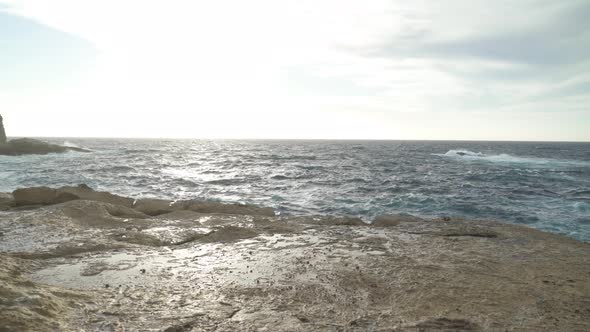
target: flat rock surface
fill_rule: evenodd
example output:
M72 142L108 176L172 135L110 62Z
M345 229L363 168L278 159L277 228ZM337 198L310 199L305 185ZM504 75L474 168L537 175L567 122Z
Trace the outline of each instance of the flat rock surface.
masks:
M0 331L86 330L95 331L590 331L590 244L523 227L492 222L461 220L424 220L416 218L387 216L376 226L364 224L353 218L321 217L280 218L271 216L212 213L182 210L150 216L128 207L97 201L77 200L39 208L0 212Z

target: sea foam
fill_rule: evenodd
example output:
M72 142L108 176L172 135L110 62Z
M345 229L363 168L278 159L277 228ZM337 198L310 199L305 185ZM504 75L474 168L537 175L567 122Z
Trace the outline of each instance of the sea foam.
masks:
M461 149L450 150L443 154L432 154L437 156L446 157L471 161L482 161L495 163L520 164L541 167L585 167L590 166L590 162L577 160L558 159L546 158L528 157L516 156L505 154L487 155L481 152L477 152Z

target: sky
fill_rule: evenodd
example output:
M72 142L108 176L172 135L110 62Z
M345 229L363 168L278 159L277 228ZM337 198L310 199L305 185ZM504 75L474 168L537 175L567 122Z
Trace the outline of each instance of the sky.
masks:
M176 0L0 0L0 110L9 136L98 137L394 139L590 141L590 0L447 0L443 1L369 0L224 0L208 1Z

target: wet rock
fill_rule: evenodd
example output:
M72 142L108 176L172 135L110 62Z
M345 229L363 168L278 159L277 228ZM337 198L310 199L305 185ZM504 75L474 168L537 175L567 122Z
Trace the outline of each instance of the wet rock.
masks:
M86 184L80 184L79 183L78 188L83 189L91 190L91 187Z
M108 214L114 217L123 218L145 219L149 217L149 216L143 213L127 207L122 205L118 205L106 203L104 206Z
M77 330L67 320L69 314L76 311L73 306L68 304L85 299L82 295L73 291L56 289L48 286L32 283L22 275L27 265L26 261L0 254L0 331L58 331Z
M64 187L56 189L45 187L37 187L18 189L12 193L16 206L37 205L50 205L62 203L74 200L86 200L97 201L124 206L129 208L134 204L132 199L104 192L97 192L84 185L76 187Z
M157 199L139 199L134 202L133 208L136 210L151 216L156 216L172 212L175 210L172 206L173 202L172 201Z
M437 318L438 319L429 320L416 324L414 327L420 331L444 331L448 332L457 331L478 331L482 329L478 325L467 320L461 319Z
M157 219L168 220L179 220L195 222L199 222L199 221L204 215L200 213L192 211L186 210L178 210L167 213L156 215Z
M70 194L79 198L79 199L86 200L97 201L111 204L116 205L120 205L128 208L132 208L134 201L133 199L117 195L106 192L95 191L86 185L81 185L74 187L62 187L57 189L58 193Z
M137 231L127 231L129 232L124 232L113 234L111 237L117 241L134 244L153 247L161 247L171 244L161 240L161 239L153 235Z
M192 325L189 323L185 323L185 324L169 327L162 331L165 332L182 332L191 331L192 329Z
M502 331L514 329L514 321L522 331L590 331L590 284L589 245L576 240L519 226L477 220L423 221L389 216L383 227L398 223L401 227L373 228L354 218L320 217L299 217L287 218L217 213L209 214L180 210L152 217L130 207L89 200L75 200L38 209L2 213L0 251L9 252L12 258L4 261L0 252L0 331L5 321L13 331L79 330L100 331L111 325L114 330L145 331L387 331ZM71 298L66 289L85 289L89 298ZM28 267L27 279L16 277ZM276 232L278 225L289 231Z
M132 219L146 219L148 216L140 212L124 206L94 201L80 200L76 200L56 206L56 208L63 212L64 215L72 219L78 224L87 227L96 227L100 228L109 227L123 227L122 221L127 218Z
M371 225L377 227L393 227L398 225L402 223L413 222L421 222L425 221L424 219L407 214L396 214L394 215L381 215L376 217Z
M469 237L490 238L495 238L499 236L499 233L492 230L480 227L465 226L457 227L452 226L448 228L450 229L445 229L437 233L437 235L448 237Z
M34 187L32 188L17 189L12 193L16 206L37 205L49 205L61 203L66 202L72 200L78 199L79 197L70 193L60 192L56 189L45 187Z
M0 193L0 211L8 209L14 206L15 204L14 198L12 194L6 193Z
M111 238L115 239L116 241L154 247L164 247L181 246L185 244L197 241L206 236L212 234L211 230L204 228L203 229L199 228L198 230L175 227L159 227L151 228L147 227L143 230L124 228L126 229L111 234ZM236 236L240 238L242 236L238 235ZM216 241L208 241L212 243Z
M213 214L217 213L224 214L249 215L252 216L267 216L271 217L275 216L274 210L270 208L264 208L251 205L235 204L226 204L217 202L199 201L190 200L188 201L177 201L170 206L174 209L188 210L200 213Z
M240 240L252 238L261 234L252 229L240 227L232 226L227 226L219 228L212 232L206 235L199 238L199 242L205 243L222 242L234 242Z
M34 187L14 190L13 194L16 206L35 205L50 205L62 203L74 200L86 200L102 202L122 206L129 208L133 207L133 199L120 196L105 192L97 192L85 185L81 185L76 187L63 187L56 189L45 187Z
M317 225L323 225L330 226L328 225L337 226L366 226L368 225L359 218L351 217L323 216L312 216L314 217L296 218L292 218L287 221L294 223L299 223Z
M142 199L136 200L107 192L96 191L84 184L77 186L68 186L55 189L46 187L38 187L18 189L12 193L16 206L46 205L58 204L74 200L85 200L102 202L134 209L142 214L152 216L158 216L184 210L202 214L224 214L258 216L273 217L275 216L274 210L270 208L265 208L252 205L236 204L228 204L216 202L188 200L172 202L173 201L154 199ZM126 214L134 217L131 212Z

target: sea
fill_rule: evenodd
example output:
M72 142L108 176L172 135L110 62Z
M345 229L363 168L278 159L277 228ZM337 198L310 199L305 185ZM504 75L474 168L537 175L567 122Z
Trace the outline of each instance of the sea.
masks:
M319 140L207 140L48 138L49 142L91 149L91 153L70 152L63 154L12 157L0 156L0 192L10 192L20 187L77 185L83 183L95 189L137 198L192 199L244 203L274 208L281 215L340 215L360 217L368 223L380 214L408 214L429 218L448 216L492 220L524 225L590 242L590 143L447 141L341 141Z

